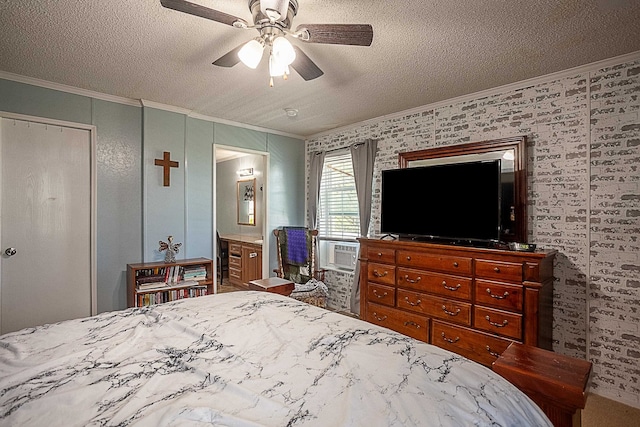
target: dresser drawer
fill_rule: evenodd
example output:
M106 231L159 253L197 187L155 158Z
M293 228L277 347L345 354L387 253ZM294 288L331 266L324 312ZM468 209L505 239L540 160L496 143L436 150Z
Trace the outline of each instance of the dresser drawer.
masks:
M367 257L370 262L375 262L395 264L395 249L369 247L367 251Z
M472 270L472 258L441 255L436 255L422 252L405 250L397 250L397 264L402 266L422 268L463 275L471 274Z
M229 265L230 267L234 267L241 268L242 264L242 258L239 256L230 255L229 258Z
M242 245L238 243L229 243L229 253L232 254L241 255L242 251Z
M432 323L431 334L431 343L446 350L452 351L477 362L489 367L508 346L512 341L508 339L493 336L482 332L476 331L459 326L451 325L434 320Z
M474 318L473 327L489 332L501 335L518 340L522 340L522 315L480 306L474 306Z
M367 300L380 304L391 306L395 306L395 288L388 286L381 285L373 283L369 283L367 286Z
M397 307L412 311L418 312L429 316L469 326L471 325L471 304L455 300L443 298L407 290L397 289Z
M429 272L422 270L416 270L404 268L398 268L397 273L397 286L434 293L448 297L470 300L471 298L472 279L468 278Z
M395 267L392 265L381 264L373 263L369 263L368 266L367 276L369 281L377 282L382 284L395 285Z
M241 280L241 269L233 268L230 267L228 271L230 280L234 280L234 279L238 281Z
M479 279L476 279L475 288L475 300L476 304L486 305L513 311L522 312L523 306L523 286L511 285Z
M522 282L523 278L523 265L520 263L506 262L502 261L486 260L477 259L475 265L475 273L476 277L495 279L509 281Z
M428 342L429 334L429 323L427 317L405 312L400 310L371 303L367 303L367 316L365 320L380 326L388 328L421 341Z

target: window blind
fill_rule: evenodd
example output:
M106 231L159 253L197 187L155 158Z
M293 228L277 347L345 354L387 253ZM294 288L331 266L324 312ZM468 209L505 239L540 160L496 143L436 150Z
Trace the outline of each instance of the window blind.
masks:
M350 151L327 154L325 158L321 180L318 219L319 236L323 239L345 239L352 240L359 237L359 214L353 167Z

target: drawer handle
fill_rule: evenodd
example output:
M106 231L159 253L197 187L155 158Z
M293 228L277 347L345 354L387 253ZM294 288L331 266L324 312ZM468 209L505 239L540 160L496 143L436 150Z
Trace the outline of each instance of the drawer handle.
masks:
M411 256L407 256L406 259L407 261L411 261Z
M454 287L447 286L447 282L445 281L443 281L442 284L445 289L452 291L457 291L461 286L461 284L458 284Z
M410 280L408 275L404 275L406 276L404 278L406 282L411 283L419 283L417 282L421 281L421 276L418 276L415 280L411 279Z
M383 273L379 273L376 269L375 271L374 269L373 274L376 277L383 277L387 276L388 272L389 271L384 271Z
M383 298L387 296L389 294L385 291L383 295L378 294L377 290L374 289L373 292L376 296L378 298Z
M498 267L494 267L494 272L498 273L500 272L500 268Z
M500 295L492 294L492 292L490 288L487 288L486 291L488 293L490 297L497 299L504 299L508 297L509 296L509 292L507 291L505 291L503 295Z
M487 345L486 348L486 349L490 355L491 355L497 358L498 357L501 355L499 353L493 352L491 351L491 347Z
M459 265L457 262L453 262L453 266L457 268Z
M444 332L441 333L443 340L449 343L455 343L459 341L460 339L461 338L457 337L454 339L447 338Z
M380 253L377 253L378 258L379 257L382 257L382 253L378 252Z
M413 306L417 306L421 304L421 300L419 299L414 303L409 300L409 297L405 297L405 301L410 305Z
M455 312L448 311L445 305L443 305L442 308L445 313L451 316L457 316L460 312L461 311L458 307Z
M411 321L406 321L405 323L404 321L404 326L412 326L419 330L420 326L420 325L415 322Z
M508 325L508 320L506 319L500 324L501 323L492 322L489 315L488 314L485 318L492 326L499 327L504 327Z
M253 253L249 253L249 258L253 258L257 257L257 253L255 252L251 252Z
M387 318L387 316L385 315L381 317L378 317L377 313L375 312L374 311L373 315L376 319L377 320L381 322L382 321L386 320Z

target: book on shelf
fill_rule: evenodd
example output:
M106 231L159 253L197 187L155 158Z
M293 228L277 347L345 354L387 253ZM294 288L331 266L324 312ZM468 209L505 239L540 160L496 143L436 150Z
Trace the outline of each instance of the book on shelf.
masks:
M137 285L137 291L142 292L147 292L156 290L160 290L160 291L173 288L177 286L181 288L186 288L199 285L198 281L192 280L185 280L187 281L176 282L178 283L170 282L171 283L163 282L148 283Z
M176 288L172 289L158 290L157 292L141 293L137 296L137 307L148 306L182 299L203 296L208 294L206 286L192 286L194 287Z
M153 289L165 287L167 286L167 283L163 281L164 282L151 282L138 284L137 289L140 291L150 290Z
M204 265L193 265L191 266L185 266L183 270L183 278L186 280L190 279L191 280L205 280L207 276L207 271Z
M152 275L148 276L141 276L135 279L138 284L150 283L155 282L164 282L165 280L165 276L163 275Z

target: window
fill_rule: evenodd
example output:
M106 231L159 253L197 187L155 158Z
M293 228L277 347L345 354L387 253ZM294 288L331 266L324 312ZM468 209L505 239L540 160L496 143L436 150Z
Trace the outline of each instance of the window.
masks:
M355 240L359 235L359 215L353 168L350 152L344 152L327 154L324 163L321 181L318 220L319 235L324 239L346 240Z
M355 239L360 235L359 212L352 161L349 150L327 154L324 161L320 190L320 197L318 207L318 219L320 262L322 268L353 271L355 265L357 245Z

